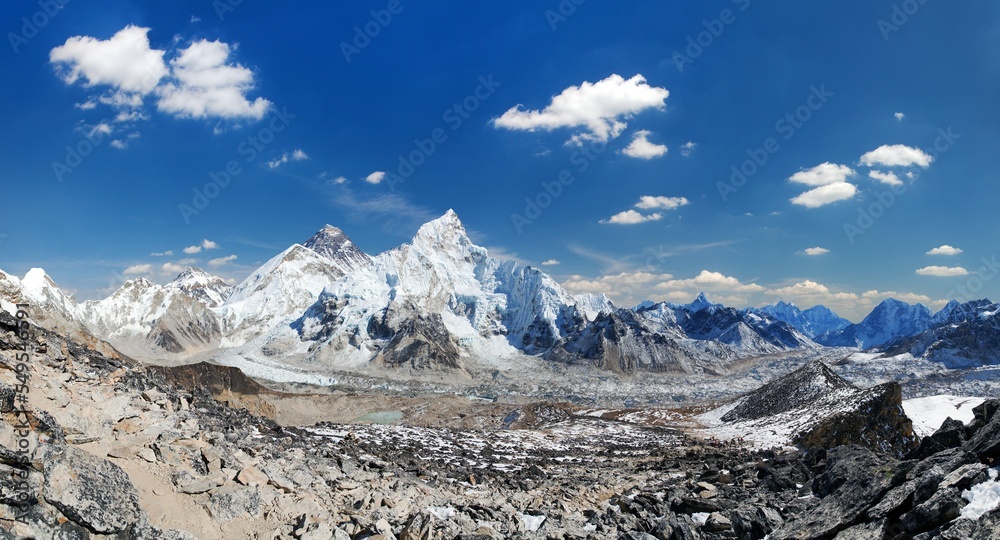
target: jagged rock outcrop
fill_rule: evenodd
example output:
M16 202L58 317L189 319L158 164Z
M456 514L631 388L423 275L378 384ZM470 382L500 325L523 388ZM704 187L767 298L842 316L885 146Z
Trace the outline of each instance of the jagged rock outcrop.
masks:
M878 452L898 456L908 453L918 444L911 422L903 410L901 386L894 382L863 389L857 388L820 361L813 361L799 369L775 380L706 416L709 422L717 418L729 433L740 433L751 439L771 436L776 437L775 441L807 448L831 448L836 446L856 444Z

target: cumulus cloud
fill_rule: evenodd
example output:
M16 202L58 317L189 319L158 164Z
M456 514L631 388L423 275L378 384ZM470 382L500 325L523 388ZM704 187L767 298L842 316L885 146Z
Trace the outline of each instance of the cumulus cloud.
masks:
M204 239L201 244L189 246L183 249L183 252L187 254L195 254L200 252L204 249L205 250L217 249L219 246L216 242L206 239Z
M725 275L721 273L707 270L703 270L694 278L678 280L670 280L657 285L657 289L695 289L713 291L720 291L744 293L765 291L766 288L755 283L744 284L737 278Z
M969 274L968 270L962 267L928 266L916 270L916 274L924 276L945 277L949 277L964 276Z
M601 220L600 223L605 224L612 224L627 225L638 224L651 221L657 221L662 219L663 215L658 212L647 215L642 214L635 210L630 209L616 214L605 220Z
M894 145L883 145L873 150L862 155L860 159L860 164L868 166L882 165L888 167L906 167L916 165L923 168L928 168L933 160L932 156L917 148L898 144Z
M588 278L578 275L570 276L563 284L566 289L573 294L588 293L601 293L614 294L630 288L651 286L661 282L669 281L674 277L670 274L660 273L641 272L625 272L592 278Z
M548 259L550 260L543 261L540 265L546 266L550 266L559 265L560 263L561 262L555 259Z
M669 93L667 89L650 86L641 74L628 79L615 74L595 83L585 82L578 86L570 86L552 98L550 104L541 110L525 110L520 103L492 121L494 127L524 131L544 130L549 131L562 128L583 129L571 138L570 142L579 144L585 141L604 141L619 136L627 126L626 120L639 112L649 109L663 110Z
M192 43L170 62L172 80L157 90L159 97L157 104L159 110L182 117L200 119L210 117L233 119L245 118L260 119L273 104L260 96L250 102L246 95L254 88L254 76L251 70L239 64L229 63L232 50L229 44L218 41L210 41L203 39Z
M624 155L635 158L648 160L666 155L669 149L664 145L656 144L649 141L648 138L652 133L647 130L640 130L635 133L631 142L622 152Z
M857 173L848 166L825 162L810 169L799 171L788 178L792 182L802 184L809 186L822 186L831 184L844 182Z
M692 141L688 141L679 148L681 148L680 152L683 157L688 157L692 155L698 144Z
M831 251L825 248L819 247L812 247L804 250L802 253L808 256L817 256L829 253Z
M185 267L177 264L168 262L169 263L164 263L161 267L162 272L167 275L174 275L178 274L182 272L186 269Z
M333 179L329 179L325 182L329 185L342 185L346 183L347 182L347 178L343 176L339 176Z
M648 210L660 209L667 210L672 210L690 204L688 200L684 197L645 196L641 196L639 201L635 206L636 208Z
M56 66L58 75L69 85L83 79L82 85L89 87L104 85L129 93L141 95L149 94L169 72L163 59L165 51L152 49L147 35L150 29L129 25L107 40L84 36L71 37L62 45L50 50L49 61Z
M175 253L171 250L166 250L168 251L160 252L153 252L149 255L154 256L171 256Z
M233 255L225 256L226 257L215 258L208 261L208 266L215 268L225 265L237 259L237 255Z
M905 118L905 114L901 112L898 112L894 113L894 116L897 121L901 121Z
M137 264L127 267L123 272L124 275L144 275L152 273L152 264Z
M948 245L943 245L932 249L925 253L928 255L940 255L951 256L958 255L964 252L962 249L958 248Z
M378 184L382 182L386 176L386 173L383 171L375 171L363 179L370 184Z
M883 172L875 170L869 171L869 177L885 184L895 186L904 184L894 172Z
M634 205L634 207L643 210L673 210L690 203L685 197L641 196L639 202ZM662 213L656 212L649 214L645 214L633 209L617 213L607 220L601 220L600 223L605 224L612 224L629 225L660 220L664 217Z
M789 200L794 204L804 206L808 208L815 208L843 200L851 198L857 193L857 188L853 184L846 182L835 182L830 184L822 185L799 195Z

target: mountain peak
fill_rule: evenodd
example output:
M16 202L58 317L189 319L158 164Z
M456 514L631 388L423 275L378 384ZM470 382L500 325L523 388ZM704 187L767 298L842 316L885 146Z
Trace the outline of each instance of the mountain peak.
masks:
M414 238L414 243L423 243L466 246L471 246L472 242L468 237L463 225L454 210L449 209L445 214L438 218L426 223L419 228Z
M359 249L347 236L342 230L337 227L327 224L302 245L303 246L333 262L345 273L352 269L367 265L370 261L369 256Z
M705 292L700 292L693 302L688 305L692 311L699 311L716 305L715 303L709 300Z

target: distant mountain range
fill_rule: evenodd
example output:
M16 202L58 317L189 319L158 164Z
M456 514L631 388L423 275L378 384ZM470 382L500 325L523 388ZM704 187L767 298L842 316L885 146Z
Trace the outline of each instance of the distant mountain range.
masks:
M861 323L853 324L820 305L803 311L789 303L739 310L711 302L702 292L691 304L644 303L634 308L617 307L604 295L571 295L543 271L514 261L494 258L470 240L456 214L451 211L421 227L411 242L372 257L360 251L340 229L328 225L302 244L295 244L275 256L234 287L199 269L189 268L165 286L140 278L129 280L107 299L78 303L40 269L31 269L22 280L0 271L0 305L11 311L13 302L24 299L34 304L36 321L108 350L160 364L223 357L261 377L279 379L283 370L314 372L357 369L431 370L513 366L526 357L569 364L588 364L619 373L641 371L725 373L727 364L736 359L824 346L882 348L892 354L907 353L961 365L998 362L997 306L985 300L964 304L952 303L936 314L919 304L913 306L893 299L882 302Z

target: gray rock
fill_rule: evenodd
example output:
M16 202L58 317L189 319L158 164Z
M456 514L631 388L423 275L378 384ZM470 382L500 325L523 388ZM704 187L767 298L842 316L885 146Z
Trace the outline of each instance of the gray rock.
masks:
M959 490L954 487L937 491L930 499L914 508L902 516L900 521L904 528L912 534L931 530L958 517L962 509L967 503L961 496Z
M258 517L261 510L261 497L257 488L237 487L222 487L212 492L209 498L207 508L214 519L224 521L244 516Z
M836 536L836 540L882 540L886 534L886 519L881 519L873 522L860 524L849 528L842 531Z
M123 532L139 520L140 513L138 493L125 472L117 465L72 447L64 447L46 454L44 493L45 499L59 510L68 518L94 532L108 534Z

